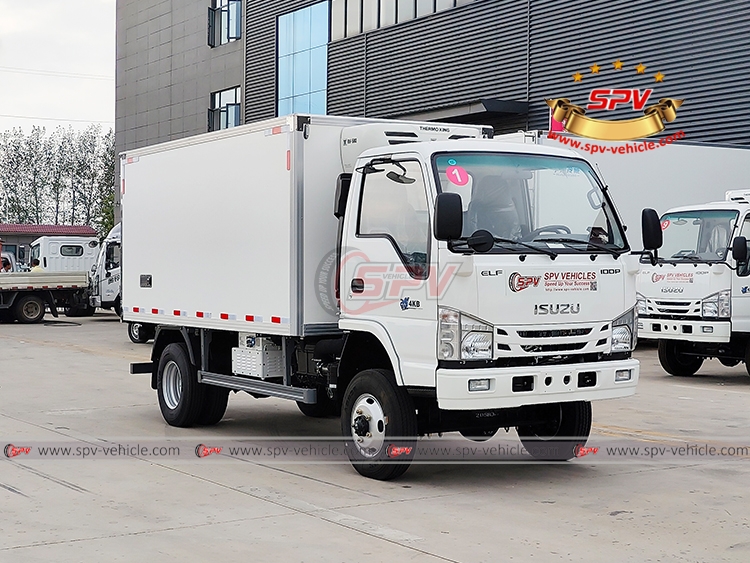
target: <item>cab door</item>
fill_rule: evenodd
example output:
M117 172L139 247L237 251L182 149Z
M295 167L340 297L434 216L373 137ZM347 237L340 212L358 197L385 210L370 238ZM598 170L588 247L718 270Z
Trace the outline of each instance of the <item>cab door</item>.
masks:
M430 268L431 258L436 256L435 244L431 235L430 202L425 171L417 156L399 155L397 162L373 159L355 174L345 230L346 234L341 260L341 318L345 327L347 320L377 335L386 346L389 339L395 351L405 385L435 386L437 314L437 300L430 290L436 268Z
M732 298L731 302L732 308L731 314L732 332L750 332L750 267L746 266L732 272ZM743 236L750 240L750 213L743 218L741 222L738 236Z

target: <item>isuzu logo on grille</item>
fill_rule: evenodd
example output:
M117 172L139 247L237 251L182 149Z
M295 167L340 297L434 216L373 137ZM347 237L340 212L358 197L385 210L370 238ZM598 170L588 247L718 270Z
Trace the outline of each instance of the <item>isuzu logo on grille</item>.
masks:
M580 304L539 304L534 306L534 315L545 315L568 314L578 314L580 311Z
M542 276L522 276L519 272L515 272L509 276L509 283L510 289L514 292L518 292L530 287L537 287Z

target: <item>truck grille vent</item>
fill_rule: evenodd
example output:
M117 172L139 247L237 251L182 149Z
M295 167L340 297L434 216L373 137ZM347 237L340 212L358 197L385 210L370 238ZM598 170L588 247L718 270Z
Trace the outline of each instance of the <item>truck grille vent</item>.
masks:
M579 328L575 329L540 330L531 330L517 331L520 338L556 338L561 337L582 336L587 335L591 332L592 328Z
M524 345L520 347L525 351L529 353L552 352L581 350L588 344L584 342L582 343L570 343L560 344L538 345Z

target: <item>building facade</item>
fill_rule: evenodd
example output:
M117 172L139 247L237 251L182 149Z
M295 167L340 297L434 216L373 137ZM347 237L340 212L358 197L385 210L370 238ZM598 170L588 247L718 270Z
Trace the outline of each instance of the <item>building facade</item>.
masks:
M116 146L121 151L294 112L481 123L492 125L498 132L549 128L549 109L544 99L564 97L584 107L593 88L652 90L649 105L665 97L686 100L664 134L684 130L686 141L749 145L750 129L746 87L750 79L750 0L573 0L564 4L545 0L117 0ZM633 106L608 113L614 117L633 117Z

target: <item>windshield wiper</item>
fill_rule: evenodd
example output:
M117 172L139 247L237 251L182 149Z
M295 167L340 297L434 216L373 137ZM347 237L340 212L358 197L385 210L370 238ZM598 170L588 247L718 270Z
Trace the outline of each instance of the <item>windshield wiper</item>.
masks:
M486 249L478 250L468 243L471 237L461 240L452 241L449 248L452 250L459 245L465 245L476 253L477 252L488 252L491 248L490 244L494 245L501 244L512 244L519 245L543 254L550 256L553 260L557 258L558 254L551 250L520 241L504 238L492 236L491 240L488 232L486 241L487 245Z
M496 237L492 236L495 243L506 244L515 244L520 245L533 250L546 254L554 259L556 258L558 254L551 250L547 249L524 242L505 238Z
M571 248L578 249L570 245L570 243L576 243L592 247L608 253L618 258L619 254L618 251L607 247L601 244L589 241L584 241L574 238L556 237L554 238L549 238L539 239L539 242L555 242L563 244ZM585 249L579 249L584 253Z

